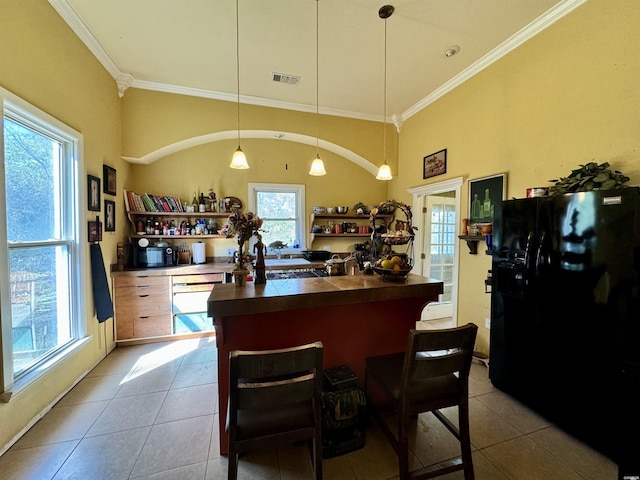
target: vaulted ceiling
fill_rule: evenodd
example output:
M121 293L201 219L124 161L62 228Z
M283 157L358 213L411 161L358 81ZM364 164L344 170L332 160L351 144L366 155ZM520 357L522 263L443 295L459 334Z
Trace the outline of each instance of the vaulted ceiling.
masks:
M238 93L237 62L238 57L241 102L316 112L316 98L320 112L364 119L381 120L384 111L385 63L385 22L377 13L384 4L394 5L395 11L386 21L386 118L405 119L580 5L584 0L395 0L304 0L238 0L239 13L236 17L236 0L48 0L116 79L123 95L130 86L235 101ZM292 82L275 82L274 73L294 78ZM236 51L236 19L238 24L239 49ZM316 23L318 27L318 55L316 59ZM452 49L460 51L449 57L444 53Z

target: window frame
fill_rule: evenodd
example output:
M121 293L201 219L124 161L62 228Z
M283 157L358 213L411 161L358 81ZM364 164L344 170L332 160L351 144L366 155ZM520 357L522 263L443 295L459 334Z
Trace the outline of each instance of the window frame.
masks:
M298 254L306 248L307 240L305 210L306 201L305 196L305 184L287 184L265 183L248 183L248 210L255 213L257 209L257 196L258 192L278 193L294 193L296 196L296 210L298 214L296 218L296 226L297 238L299 242L299 248L288 247L281 250L280 254Z
M84 259L88 250L82 240L86 235L86 225L84 208L85 194L81 177L83 170L83 135L45 112L8 91L0 87L0 164L4 172L5 153L4 126L6 116L61 144L61 153L64 158L63 174L61 179L62 197L63 233L60 239L35 243L41 246L53 246L64 244L68 247L69 262L70 322L72 340L59 347L41 360L18 378L14 378L13 363L13 343L9 261L9 247L6 221L0 221L0 327L2 334L0 345L0 354L2 358L2 369L0 373L0 392L12 391L14 394L27 387L66 359L88 340L87 333L87 296L82 294L82 287L87 285ZM6 212L6 200L5 179L4 174L0 180L0 209ZM14 242L12 248L32 246L34 242Z

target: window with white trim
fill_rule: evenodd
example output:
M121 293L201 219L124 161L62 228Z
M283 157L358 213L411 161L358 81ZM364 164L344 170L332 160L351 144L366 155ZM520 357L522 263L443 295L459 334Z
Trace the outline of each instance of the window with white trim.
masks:
M305 186L293 184L269 184L249 183L249 210L255 213L263 219L263 242L268 248L268 254L277 253L268 247L276 241L286 246L280 253L298 253L306 244L306 237L304 211L305 199Z
M51 365L85 334L84 324L80 319L80 280L84 275L80 267L80 260L84 252L80 240L82 229L80 219L82 213L79 176L80 154L82 142L82 135L0 87L2 119L0 158L4 177L0 183L0 205L7 221L0 222L0 297L2 330L3 390L13 389L16 384L25 385Z

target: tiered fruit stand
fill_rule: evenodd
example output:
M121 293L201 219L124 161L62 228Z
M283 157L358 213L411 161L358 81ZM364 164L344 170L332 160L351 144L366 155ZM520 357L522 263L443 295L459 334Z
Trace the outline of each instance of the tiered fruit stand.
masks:
M413 249L414 231L418 229L412 225L412 213L409 205L393 200L387 200L372 209L370 215L370 222L372 230L371 237L371 261L374 272L381 276L383 280L394 281L405 281L413 266ZM380 259L389 255L403 257L404 265L398 269L383 268L375 263ZM387 215L383 220L388 219L388 214L398 209L406 216L406 221L396 221L396 230L390 230L392 221L388 225L379 223L382 215ZM393 247L403 246L405 252L400 252ZM399 224L404 227L398 231Z

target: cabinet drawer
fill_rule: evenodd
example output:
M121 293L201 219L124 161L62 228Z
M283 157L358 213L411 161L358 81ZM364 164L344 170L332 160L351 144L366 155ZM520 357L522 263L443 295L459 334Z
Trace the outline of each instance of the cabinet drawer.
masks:
M132 276L123 276L115 277L114 286L115 288L122 287L132 287L137 286L142 287L166 285L168 288L170 281L170 277L166 275L153 276L145 275L136 275Z
M116 340L122 340L134 338L133 334L134 328L134 320L129 317L121 317L116 314L115 320L116 328Z
M172 315L159 315L148 317L135 319L133 323L133 334L135 338L172 335Z
M214 283L222 283L224 279L224 273L212 273L208 274L201 274L179 275L172 275L172 282L174 285L181 284L191 284Z
M141 317L145 317L163 314L169 314L171 310L170 298L168 294L151 294L147 295L142 295L134 297L130 297L127 301L116 301L115 313L119 317L134 318Z
M118 299L124 299L124 300L148 297L150 295L164 295L168 297L170 293L170 287L168 283L161 285L137 285L126 287L116 287L114 290L114 296Z

